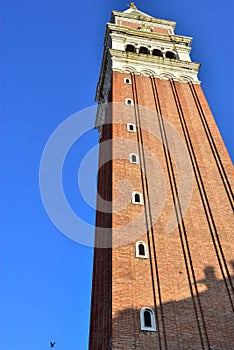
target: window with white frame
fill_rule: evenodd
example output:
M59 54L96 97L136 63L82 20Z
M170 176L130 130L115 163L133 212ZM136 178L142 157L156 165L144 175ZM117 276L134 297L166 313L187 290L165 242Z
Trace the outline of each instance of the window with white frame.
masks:
M136 257L139 258L147 259L149 256L148 251L148 247L146 243L142 241L138 241L138 243L137 241L135 245L136 253Z
M133 192L132 195L132 203L134 204L143 205L143 197L142 193L138 192Z
M130 153L129 157L130 163L133 163L138 164L139 162L139 158L138 154L132 153Z
M131 79L129 78L124 78L124 83L127 84L131 84Z
M136 132L136 126L137 125L128 123L127 126L127 130L130 132Z
M140 310L140 316L141 330L148 331L156 331L156 325L154 312L151 308L145 307Z
M125 100L125 104L131 106L129 105L133 105L133 100L128 98L126 99Z

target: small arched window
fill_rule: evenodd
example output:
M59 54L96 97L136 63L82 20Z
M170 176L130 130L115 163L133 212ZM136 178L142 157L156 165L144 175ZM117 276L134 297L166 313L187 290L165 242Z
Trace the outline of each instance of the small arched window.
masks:
M138 203L140 203L140 194L136 193L134 197L135 198L135 202Z
M132 203L134 204L138 204L143 205L143 197L141 193L137 192L133 192L132 195Z
M145 327L150 327L150 328L152 327L151 312L150 310L145 310L144 313L144 323Z
M138 241L135 246L136 250L136 257L139 258L147 259L149 256L148 251L148 247L146 243L142 241Z
M138 247L139 251L139 255L145 256L145 247L141 242Z
M126 46L126 47L125 51L128 52L135 52L136 51L134 46L129 44Z
M166 54L166 58L172 59L176 59L177 57L175 53L171 51L167 51Z
M152 53L152 55L160 57L163 57L163 55L162 51L158 49L154 49Z
M127 126L127 130L130 132L136 132L136 126L137 125L128 123Z
M140 310L140 314L141 330L148 331L156 331L156 325L154 312L151 308L145 307Z
M133 100L131 99L125 99L125 104L131 106L129 105L133 105Z
M136 163L136 155L132 155L131 157L131 161L135 163Z
M129 156L129 158L131 163L134 163L138 164L139 162L139 156L137 154L131 153Z
M141 54L149 54L149 50L145 47L140 47L139 52Z
M127 84L131 84L131 79L129 78L124 78L124 83Z

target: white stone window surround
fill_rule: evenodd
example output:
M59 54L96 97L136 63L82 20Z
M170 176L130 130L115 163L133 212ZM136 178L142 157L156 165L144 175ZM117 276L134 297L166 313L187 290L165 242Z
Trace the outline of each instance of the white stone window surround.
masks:
M128 98L125 99L125 104L129 106L133 106L133 104L134 104L132 99Z
M132 204L139 205L144 205L143 197L142 193L135 191L133 192L132 193ZM139 201L136 201L136 195L139 195Z
M127 123L127 130L130 132L136 132L136 125L131 123Z
M155 332L156 330L156 324L154 311L151 308L147 307L142 307L140 311L140 320L141 330L146 331L151 331ZM151 320L151 327L145 326L145 319L144 314L147 310L150 314Z
M137 258L146 259L150 258L149 257L148 247L147 243L146 243L143 241L137 241L135 245L135 249L136 255ZM144 247L145 254L143 255L140 254L139 247L142 244Z
M131 78L124 78L124 83L127 84L131 84L132 83Z
M135 153L130 153L129 155L129 159L130 163L137 164L139 164L139 155ZM133 158L135 155L136 161L133 160Z

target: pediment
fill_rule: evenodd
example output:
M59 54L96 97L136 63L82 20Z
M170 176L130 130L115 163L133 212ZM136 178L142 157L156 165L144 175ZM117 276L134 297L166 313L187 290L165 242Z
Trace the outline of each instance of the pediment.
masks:
M126 10L122 12L126 14L130 14L134 16L138 16L147 17L148 19L153 17L149 15L137 9L137 8L134 3L132 3L128 6L130 7Z

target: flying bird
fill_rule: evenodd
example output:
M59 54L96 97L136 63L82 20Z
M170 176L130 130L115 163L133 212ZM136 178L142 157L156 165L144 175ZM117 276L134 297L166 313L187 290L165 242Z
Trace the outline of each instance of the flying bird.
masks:
M53 348L54 348L54 346L56 342L50 342L50 347Z

